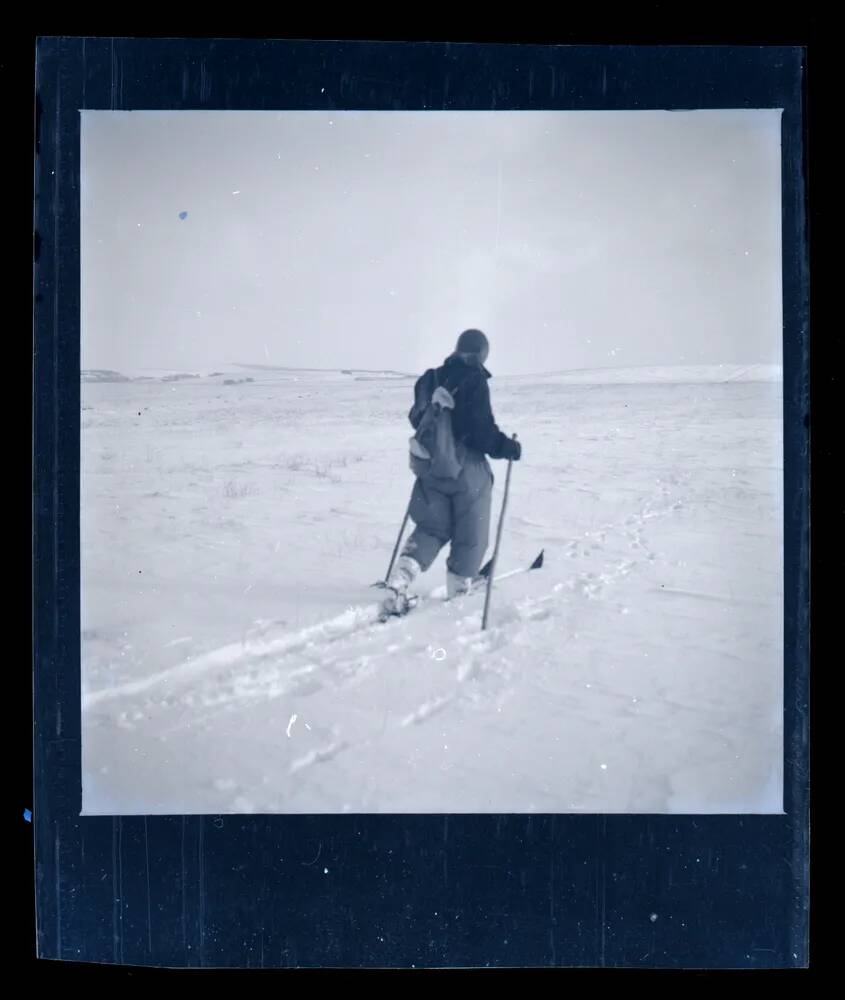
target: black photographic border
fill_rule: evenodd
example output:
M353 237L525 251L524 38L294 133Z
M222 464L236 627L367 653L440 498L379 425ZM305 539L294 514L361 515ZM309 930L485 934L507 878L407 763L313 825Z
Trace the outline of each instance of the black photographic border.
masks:
M809 270L805 168L804 50L796 46L568 46L395 42L59 37L39 40L36 78L34 427L35 791L34 806L38 955L72 961L198 967L466 967L785 968L806 966L808 940L809 434ZM537 110L744 108L783 108L784 482L785 505L784 816L506 815L80 817L79 558L79 109L126 109Z

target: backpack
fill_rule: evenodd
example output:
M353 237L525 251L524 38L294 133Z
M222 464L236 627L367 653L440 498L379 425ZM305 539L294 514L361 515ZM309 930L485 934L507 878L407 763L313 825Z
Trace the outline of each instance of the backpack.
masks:
M450 391L437 383L437 372L433 370L435 387L430 400L425 409L415 434L410 438L410 467L416 476L429 475L439 478L457 479L462 471L465 457L465 446L455 440L452 425L452 412L455 404L454 397L458 390Z

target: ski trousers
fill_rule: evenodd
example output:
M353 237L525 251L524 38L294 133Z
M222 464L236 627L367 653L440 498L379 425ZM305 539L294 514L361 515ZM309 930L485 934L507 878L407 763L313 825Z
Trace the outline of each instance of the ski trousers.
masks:
M429 568L445 544L451 542L447 565L449 571L461 577L474 577L478 572L488 545L494 477L486 456L469 451L458 479L451 480L425 475L418 477L414 485L410 505L410 517L416 526L401 552L417 561L423 571Z

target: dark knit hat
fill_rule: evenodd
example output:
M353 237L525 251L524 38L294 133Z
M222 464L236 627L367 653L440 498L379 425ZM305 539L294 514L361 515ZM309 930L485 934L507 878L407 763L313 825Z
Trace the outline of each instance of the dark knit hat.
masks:
M476 329L469 329L461 333L457 341L456 350L457 353L486 356L489 351L489 343L487 338L484 333Z

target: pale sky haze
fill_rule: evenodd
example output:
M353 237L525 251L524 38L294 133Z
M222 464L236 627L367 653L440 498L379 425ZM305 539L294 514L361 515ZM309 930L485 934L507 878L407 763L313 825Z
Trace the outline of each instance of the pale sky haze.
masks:
M414 373L443 359L462 328L480 326L492 340L489 366L494 373L510 374L610 366L781 362L781 241L780 110L675 112L82 112L82 367L127 371L154 367L200 372L228 362L302 367L392 369Z

